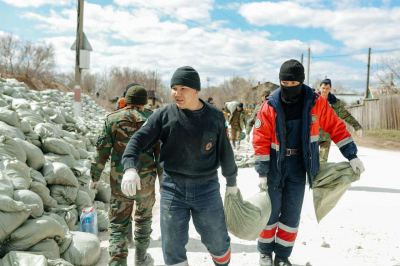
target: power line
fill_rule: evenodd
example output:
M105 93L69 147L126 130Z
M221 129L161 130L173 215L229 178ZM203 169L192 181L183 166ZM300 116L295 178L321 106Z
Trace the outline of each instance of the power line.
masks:
M226 36L232 38L246 43L252 45L252 43L228 34L220 32L215 29L209 28L211 27L206 26L195 20L189 19L178 15L174 12L165 8L154 6L147 3L145 4L153 8L155 8L160 10L161 9L173 14L177 17L187 20L209 30ZM270 47L266 47L270 50L272 50L280 53L287 54L293 56L298 56L298 54L290 53L274 49ZM144 3L146 2L141 1Z
M340 57L345 57L357 55L364 55L368 53L353 53L351 54L339 54L335 55L319 56L315 56L311 58L323 58ZM400 51L400 49L396 48L398 49L382 50L375 51L372 53L382 53L396 51Z

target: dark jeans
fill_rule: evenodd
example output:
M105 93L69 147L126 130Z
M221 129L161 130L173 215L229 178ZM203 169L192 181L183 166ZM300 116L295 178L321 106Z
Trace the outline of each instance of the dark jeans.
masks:
M201 183L193 183L177 182L165 174L161 183L162 190L161 197L161 222L162 246L165 263L168 265L187 265L186 246L189 239L189 222L192 215L193 222L197 231L201 236L201 240L211 255L216 265L228 265L230 260L230 238L228 235L223 208L223 204L220 193L220 185L217 178Z

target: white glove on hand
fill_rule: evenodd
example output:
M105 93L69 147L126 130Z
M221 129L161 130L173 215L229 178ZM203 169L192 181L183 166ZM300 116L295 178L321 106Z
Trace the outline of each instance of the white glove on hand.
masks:
M358 170L359 168L360 174L364 172L365 170L364 166L362 162L359 158L355 158L355 159L350 160L350 164L354 172L356 172L357 168Z
M266 190L268 189L267 182L267 178L265 177L261 177L259 178L259 182L258 186L260 189L261 190Z
M250 141L250 135L248 135L246 139L249 144Z
M357 131L356 130L356 134L360 137L362 137L362 129L361 129Z
M225 196L228 196L230 194L236 195L238 191L238 190L237 186L233 186L235 187L226 187L226 192Z
M97 190L100 183L100 180L95 182L94 183L91 179L89 185L90 190L94 190L95 192L96 194L97 192Z
M126 170L123 176L121 187L122 192L127 196L135 196L136 194L136 190L140 190L141 189L140 178L135 168L131 168Z

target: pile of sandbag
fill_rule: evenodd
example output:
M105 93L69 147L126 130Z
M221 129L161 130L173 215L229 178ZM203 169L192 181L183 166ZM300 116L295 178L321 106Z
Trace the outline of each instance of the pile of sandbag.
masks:
M85 207L95 206L98 210L99 230L106 230L108 226L107 205L110 199L111 191L109 183L103 181L97 202L95 192L89 189L90 175L90 159L94 154L98 135L101 130L106 112L87 95L82 95L83 108L82 117L75 118L73 112L73 97L69 94L62 93L55 90L31 91L25 84L12 79L0 79L0 250L0 265L93 265L97 262L100 252L100 242L96 236L78 232L70 232L79 222L80 214Z

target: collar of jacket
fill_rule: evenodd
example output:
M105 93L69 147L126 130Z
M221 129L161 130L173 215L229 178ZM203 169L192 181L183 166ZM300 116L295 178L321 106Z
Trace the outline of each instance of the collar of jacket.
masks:
M338 102L338 99L333 94L329 92L327 100L328 100L329 104L334 104ZM321 95L321 92L318 92L319 95Z
M275 112L280 112L280 107L282 103L281 100L281 88L279 88L272 94L274 95L270 95L268 99L268 105L269 105L275 109ZM306 106L315 99L319 98L320 95L315 93L310 87L304 84L303 83L303 87L305 91L305 105L303 106Z

